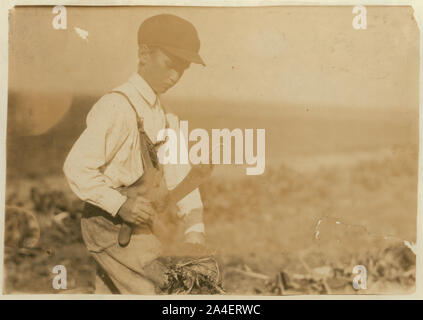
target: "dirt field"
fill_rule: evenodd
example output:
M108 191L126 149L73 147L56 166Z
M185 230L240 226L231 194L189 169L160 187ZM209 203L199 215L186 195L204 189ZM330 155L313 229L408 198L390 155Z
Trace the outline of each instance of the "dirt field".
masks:
M416 240L417 196L417 115L411 112L354 111L349 114L332 114L333 109L311 110L289 108L276 118L270 109L253 118L255 106L244 109L245 116L233 117L239 111L235 105L231 115L225 114L225 108L218 105L208 118L192 115L188 109L178 108L181 118L190 120L190 127L266 128L266 172L260 176L245 176L245 167L226 166L216 169L210 181L201 188L205 211L206 228L209 245L215 249L223 274L223 286L228 294L254 294L267 295L348 293L356 294L413 292L415 282L415 256L410 247ZM64 293L93 293L94 266L82 242L79 225L81 204L70 191L60 171L66 153L84 126L84 117L92 100L79 100L73 103L81 108L72 108L67 117L46 135L37 137L8 137L7 204L35 210L41 225L41 239L36 250L17 250L6 248L6 265L5 292L60 293L52 288L53 266L60 264L66 266L68 273L68 289ZM353 267L361 264L367 268L367 289L357 291L352 288ZM36 188L44 200L31 200L31 188Z
M352 287L353 267L360 264L366 266L368 273L367 288L359 293L396 292L407 292L413 289L415 278L415 257L411 250L403 244L404 239L414 243L416 236L416 154L411 150L404 150L386 157L362 160L344 165L326 167L321 164L318 169L300 173L286 165L267 169L264 176L225 180L218 171L202 190L209 243L215 250L224 275L224 287L228 294L251 294L348 293L357 293ZM58 293L51 286L53 265L61 264L67 267L69 292L92 292L94 275L93 264L82 243L79 226L79 213L80 205L70 192L61 176L24 179L8 185L8 203L33 208L34 204L29 197L31 187L38 187L55 215L64 211L70 214L60 223L49 219L45 212L38 212L42 226L40 249L17 252L12 250L8 251L6 262L6 292ZM278 278L283 275L284 283L281 291ZM59 197L58 191L64 192Z

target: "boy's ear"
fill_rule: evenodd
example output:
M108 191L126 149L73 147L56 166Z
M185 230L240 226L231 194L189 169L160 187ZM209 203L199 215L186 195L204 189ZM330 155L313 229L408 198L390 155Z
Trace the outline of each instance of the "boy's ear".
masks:
M148 60L150 58L150 54L151 50L150 49L147 45L143 44L140 44L138 51L139 62L142 64L145 64Z

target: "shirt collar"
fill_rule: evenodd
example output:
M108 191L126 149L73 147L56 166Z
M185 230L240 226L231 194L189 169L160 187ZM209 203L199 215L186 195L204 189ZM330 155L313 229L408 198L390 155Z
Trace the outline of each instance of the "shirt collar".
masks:
M135 87L139 93L146 101L152 107L154 107L157 102L158 97L149 85L138 73L134 73L129 80Z

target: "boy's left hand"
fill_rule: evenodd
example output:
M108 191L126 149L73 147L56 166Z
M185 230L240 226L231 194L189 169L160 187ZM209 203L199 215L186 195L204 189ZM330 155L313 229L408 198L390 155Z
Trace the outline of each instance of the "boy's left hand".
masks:
M182 245L181 250L178 255L184 256L188 256L192 257L199 256L203 256L208 255L208 250L205 244L206 242L204 233L198 232L190 232L185 235L185 240L183 244Z
M192 231L192 232L187 233L185 236L185 241L183 242L193 244L205 245L205 238L204 234L205 233Z

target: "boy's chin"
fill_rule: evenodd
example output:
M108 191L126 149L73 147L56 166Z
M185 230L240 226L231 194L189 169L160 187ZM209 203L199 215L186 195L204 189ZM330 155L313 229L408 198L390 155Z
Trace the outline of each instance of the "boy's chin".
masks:
M160 87L159 87L156 92L157 94L161 94L166 92L174 86L175 85L168 86L170 85L164 85Z

